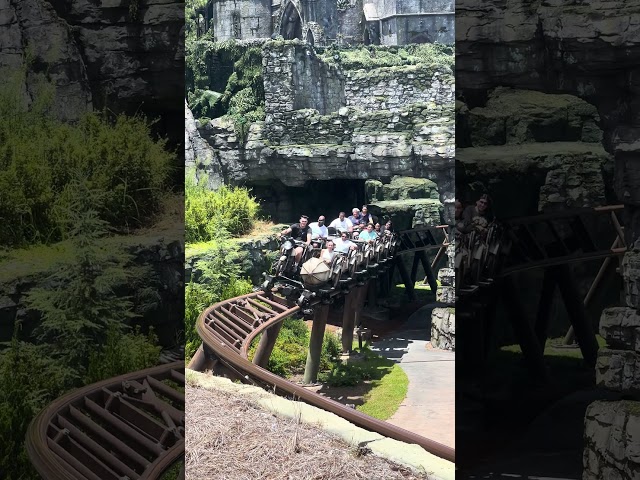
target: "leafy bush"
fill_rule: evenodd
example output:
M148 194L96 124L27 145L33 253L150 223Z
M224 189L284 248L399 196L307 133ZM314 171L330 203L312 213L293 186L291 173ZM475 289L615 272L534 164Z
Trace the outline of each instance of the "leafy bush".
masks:
M298 319L288 318L283 321L283 324L275 344L267 366L268 370L282 377L287 378L294 374L303 372L306 363L307 353L310 337L309 331L305 323ZM257 338L252 345L250 352L251 359L259 342Z
M146 335L141 333L139 325L133 332L123 332L118 328L111 326L107 332L105 343L97 350L90 352L86 381L87 385L104 379L151 367L157 364L161 348L158 344L158 340L152 328Z
M305 322L299 319L288 318L283 321L281 330L275 344L267 366L268 370L277 375L287 378L304 372L310 339L310 332ZM339 340L333 333L325 332L320 361L320 371L331 371L336 365L337 360L341 352L341 345ZM258 336L251 346L249 352L249 358L252 359L260 339Z
M187 359L191 358L201 343L195 327L198 316L209 306L223 300L242 295L251 292L252 286L250 281L240 277L240 265L234 262L239 257L238 247L223 235L213 243L211 252L206 259L197 263L196 268L203 271L201 283L191 282L185 287L185 355Z
M172 155L165 150L165 140L152 140L149 123L145 119L120 115L111 119L105 114L87 114L75 125L64 124L53 119L40 110L26 110L15 104L3 105L2 100L11 93L6 91L0 92L0 216L3 220L3 227L0 231L0 245L11 245L55 241L67 236L66 221L58 215L70 208L69 200L73 195L72 180L85 179L91 189L104 193L98 215L113 227L141 226L156 211L169 173Z
M255 198L251 196L248 189L240 187L231 187L223 186L214 191L207 190L204 186L197 186L192 184L186 186L185 209L185 236L188 243L211 240L221 236L223 230L233 235L241 235L247 233L252 229L258 213L259 206Z

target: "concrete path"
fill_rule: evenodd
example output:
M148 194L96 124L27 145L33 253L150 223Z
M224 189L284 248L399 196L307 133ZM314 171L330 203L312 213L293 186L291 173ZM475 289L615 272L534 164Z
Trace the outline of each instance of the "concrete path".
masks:
M409 384L407 395L396 413L387 421L395 425L446 445L455 448L455 352L430 349L429 332L431 306L421 309L408 320L402 331L391 332L388 337L377 341L372 346L372 350L398 363L408 376Z

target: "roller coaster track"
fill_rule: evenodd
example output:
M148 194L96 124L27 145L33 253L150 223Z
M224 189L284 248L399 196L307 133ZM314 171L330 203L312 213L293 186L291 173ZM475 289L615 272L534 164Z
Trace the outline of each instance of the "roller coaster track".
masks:
M466 253L467 260L476 259L475 272L470 281L468 276L459 271L458 290L459 297L474 293L483 287L491 286L495 279L509 276L515 273L538 268L545 268L577 262L602 259L624 254L626 250L623 229L617 216L623 209L622 204L602 207L575 209L555 213L509 219L498 226L491 227L485 239L477 238L472 247ZM498 233L490 230L499 229ZM466 261L467 267L472 262Z
M308 390L301 386L288 381L249 361L248 356L249 347L256 336L286 319L299 311L300 307L281 295L276 291L260 291L223 301L209 307L199 317L196 325L197 331L208 351L208 357L235 373L238 378L249 379L269 390L303 400L310 404L333 413L363 428L400 441L417 444L435 455L450 461L455 462L455 450L439 443L372 417ZM427 227L400 232L400 248L395 254L399 255L406 251L442 249L448 245L446 227ZM316 299L309 306L320 304L321 299ZM442 240L437 239L444 236Z
M35 417L28 429L26 440L27 452L38 473L45 479L62 480L117 480L128 479L152 480L160 478L184 455L185 414L184 383L184 362L180 361L108 379L72 392L54 401ZM184 479L184 464L177 475L176 479Z
M175 362L120 376L81 388L54 401L35 417L29 427L26 440L27 452L37 471L43 478L57 480L121 480L126 479L159 480L184 454L185 417L184 412L184 362ZM364 428L398 440L420 445L438 456L454 462L454 449L363 414L285 380L248 361L248 348L257 335L300 310L298 306L273 292L256 292L218 303L205 310L198 319L197 330L208 350L230 370L265 386L332 412ZM438 242L444 230L441 226L400 232L401 249L420 251L446 247L446 242ZM175 478L184 479L185 474L183 465ZM331 296L342 294L343 290L332 292Z
M199 317L197 323L197 330L204 343L210 350L209 356L238 374L240 378L252 379L271 391L301 399L310 404L333 413L363 428L400 441L417 444L435 455L450 461L455 462L455 450L439 443L372 417L308 390L301 386L288 381L248 361L248 350L252 340L259 334L300 310L297 305L289 305L286 300L273 292L256 292L249 294L220 302L207 308Z

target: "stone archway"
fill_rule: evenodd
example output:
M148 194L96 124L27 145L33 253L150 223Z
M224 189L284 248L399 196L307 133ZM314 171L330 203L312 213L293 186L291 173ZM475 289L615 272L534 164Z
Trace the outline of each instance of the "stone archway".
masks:
M302 20L299 12L291 0L286 6L283 13L281 22L280 33L285 40L299 39L303 40L302 31Z
M424 43L433 43L433 40L429 34L425 32L415 35L411 38L409 43L413 44Z
M316 45L315 44L314 34L313 33L311 29L310 28L307 32L306 38L306 42L312 46Z

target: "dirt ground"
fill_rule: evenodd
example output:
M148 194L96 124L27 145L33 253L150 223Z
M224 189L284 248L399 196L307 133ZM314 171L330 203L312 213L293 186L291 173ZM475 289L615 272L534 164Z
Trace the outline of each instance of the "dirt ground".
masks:
M223 392L186 385L186 422L189 426L186 437L186 479L249 480L397 480L426 480L430 478L427 474L414 472L402 466L372 455L366 447L356 448L318 428L287 419L277 417L255 405L246 399Z

